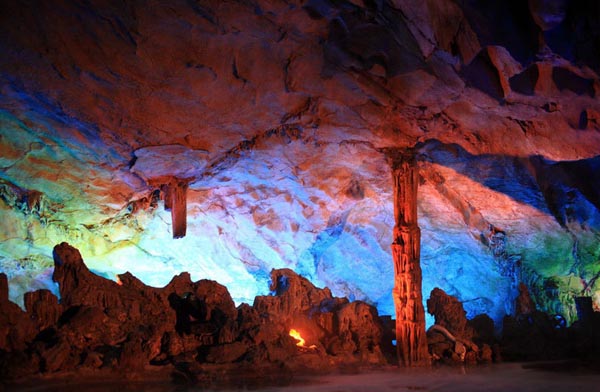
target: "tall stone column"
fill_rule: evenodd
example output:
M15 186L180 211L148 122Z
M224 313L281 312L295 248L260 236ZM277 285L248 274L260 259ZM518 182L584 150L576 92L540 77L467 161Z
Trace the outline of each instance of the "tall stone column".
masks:
M420 230L417 217L417 195L419 176L414 152L410 150L403 153L395 153L391 160L394 191L394 208L395 226L393 232L392 254L395 273L395 282L393 293L396 311L396 331L397 353L400 364L404 366L425 366L430 364L425 327L425 316L422 298L422 273L420 265Z

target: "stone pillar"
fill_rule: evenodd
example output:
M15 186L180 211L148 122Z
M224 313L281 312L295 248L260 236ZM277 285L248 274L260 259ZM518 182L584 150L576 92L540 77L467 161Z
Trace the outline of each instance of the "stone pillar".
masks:
M417 218L417 193L419 177L414 152L410 150L402 154L395 154L391 160L394 189L394 208L395 226L393 232L392 254L395 273L395 282L393 293L396 311L396 331L397 353L400 365L405 366L425 366L430 364L425 327L425 316L422 298L422 274L420 264L420 231Z

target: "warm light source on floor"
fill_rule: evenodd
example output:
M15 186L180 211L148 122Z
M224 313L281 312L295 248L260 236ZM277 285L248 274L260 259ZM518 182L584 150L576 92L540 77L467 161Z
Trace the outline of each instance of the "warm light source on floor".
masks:
M292 329L289 331L289 335L298 341L296 344L299 347L313 349L317 348L316 347L316 345L306 346L305 344L305 340L296 329Z

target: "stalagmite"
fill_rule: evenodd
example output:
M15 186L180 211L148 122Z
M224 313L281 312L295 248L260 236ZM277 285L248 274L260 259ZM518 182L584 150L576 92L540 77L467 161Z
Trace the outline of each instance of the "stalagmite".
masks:
M397 351L399 363L404 366L424 366L430 363L427 345L424 308L422 302L422 276L420 264L420 230L417 220L417 193L419 177L414 152L410 150L402 153L397 152L391 157L392 173L394 188L394 208L395 226L393 232L392 254L395 271L395 282L393 293L396 310L396 331Z

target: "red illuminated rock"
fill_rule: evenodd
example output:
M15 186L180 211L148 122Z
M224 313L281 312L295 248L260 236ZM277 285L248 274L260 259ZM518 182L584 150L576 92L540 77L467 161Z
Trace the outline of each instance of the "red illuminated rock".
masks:
M356 301L343 306L336 314L336 322L337 328L333 332L342 339L342 349L337 352L344 353L343 345L348 343L356 345L356 348L350 352L357 352L365 362L377 364L385 363L382 352L382 346L387 343L383 343L383 328L376 309L364 302Z
M1 372L8 380L36 373L57 374L92 370L133 379L141 377L149 371L196 383L211 366L226 366L227 372L241 371L245 366L255 366L256 372L272 372L275 364L284 363L288 369L319 369L332 364L385 364L388 360L382 355L383 329L376 308L363 302L333 297L328 289L319 289L289 269L272 270L274 296L256 297L254 306L243 304L236 308L226 288L214 281L204 280L192 282L188 273L177 276L163 288L148 287L129 273L119 275L119 284L96 275L87 268L78 250L66 243L61 243L54 248L55 267L54 278L59 285L61 301L46 290L27 293L25 299L27 313L8 300L6 290L0 291L0 308L3 312L0 318L0 363L9 363ZM301 346L290 334L290 328L298 328L307 344ZM0 288L6 287L5 275L0 275ZM19 363L10 361L21 357Z
M434 360L457 364L490 363L495 357L491 347L495 342L493 320L484 315L478 316L471 320L467 320L463 306L455 297L447 295L443 290L435 288L431 293L427 303L428 312L435 317L435 324L427 332L429 347ZM498 354L495 359L499 359Z
M272 283L270 290L275 294L272 296L260 296L255 299L254 308L260 312L280 318L291 320L298 315L306 315L313 309L334 299L328 288L322 289L317 288L305 278L298 275L291 270L287 269L281 269L271 271L271 279Z
M431 293L427 303L428 312L435 317L435 324L443 327L450 331L453 335L465 339L470 339L473 335L473 331L468 325L466 315L462 303L455 297L449 295L439 288L435 288Z
M427 347L427 337L425 333L425 315L422 300L422 275L420 263L420 239L421 233L418 224L417 211L418 169L413 151L399 152L391 157L394 203L394 237L392 247L392 255L394 266L394 288L392 292L396 308L396 337L398 353L398 359L403 366L422 366L430 363Z
M517 316L528 316L536 311L536 307L530 295L527 286L523 283L519 283L519 294L516 300L516 310L515 312Z
M125 290L115 282L105 279L90 272L83 260L79 251L66 243L61 243L54 248L53 254L55 262L55 268L52 278L59 286L61 300L61 304L66 307L85 305L103 308L116 307L120 307L124 306L123 301L127 299L120 295ZM134 297L127 301L133 303Z
M41 331L56 324L63 311L63 306L59 302L58 298L48 290L38 290L34 292L29 292L25 294L24 299L25 307L28 315L36 326L37 330Z
M256 297L253 308L260 314L264 314L272 323L282 323L286 331L296 328L306 340L306 346L316 345L314 349L325 361L325 354L335 355L341 363L345 362L386 363L382 351L385 344L383 340L383 326L375 308L360 301L349 303L347 299L333 297L329 289L318 289L305 278L288 269L272 270L271 278L273 282L271 288L274 295Z
M34 326L27 314L18 306L8 299L8 288L6 275L0 272L0 349L9 350L22 350L35 334Z

